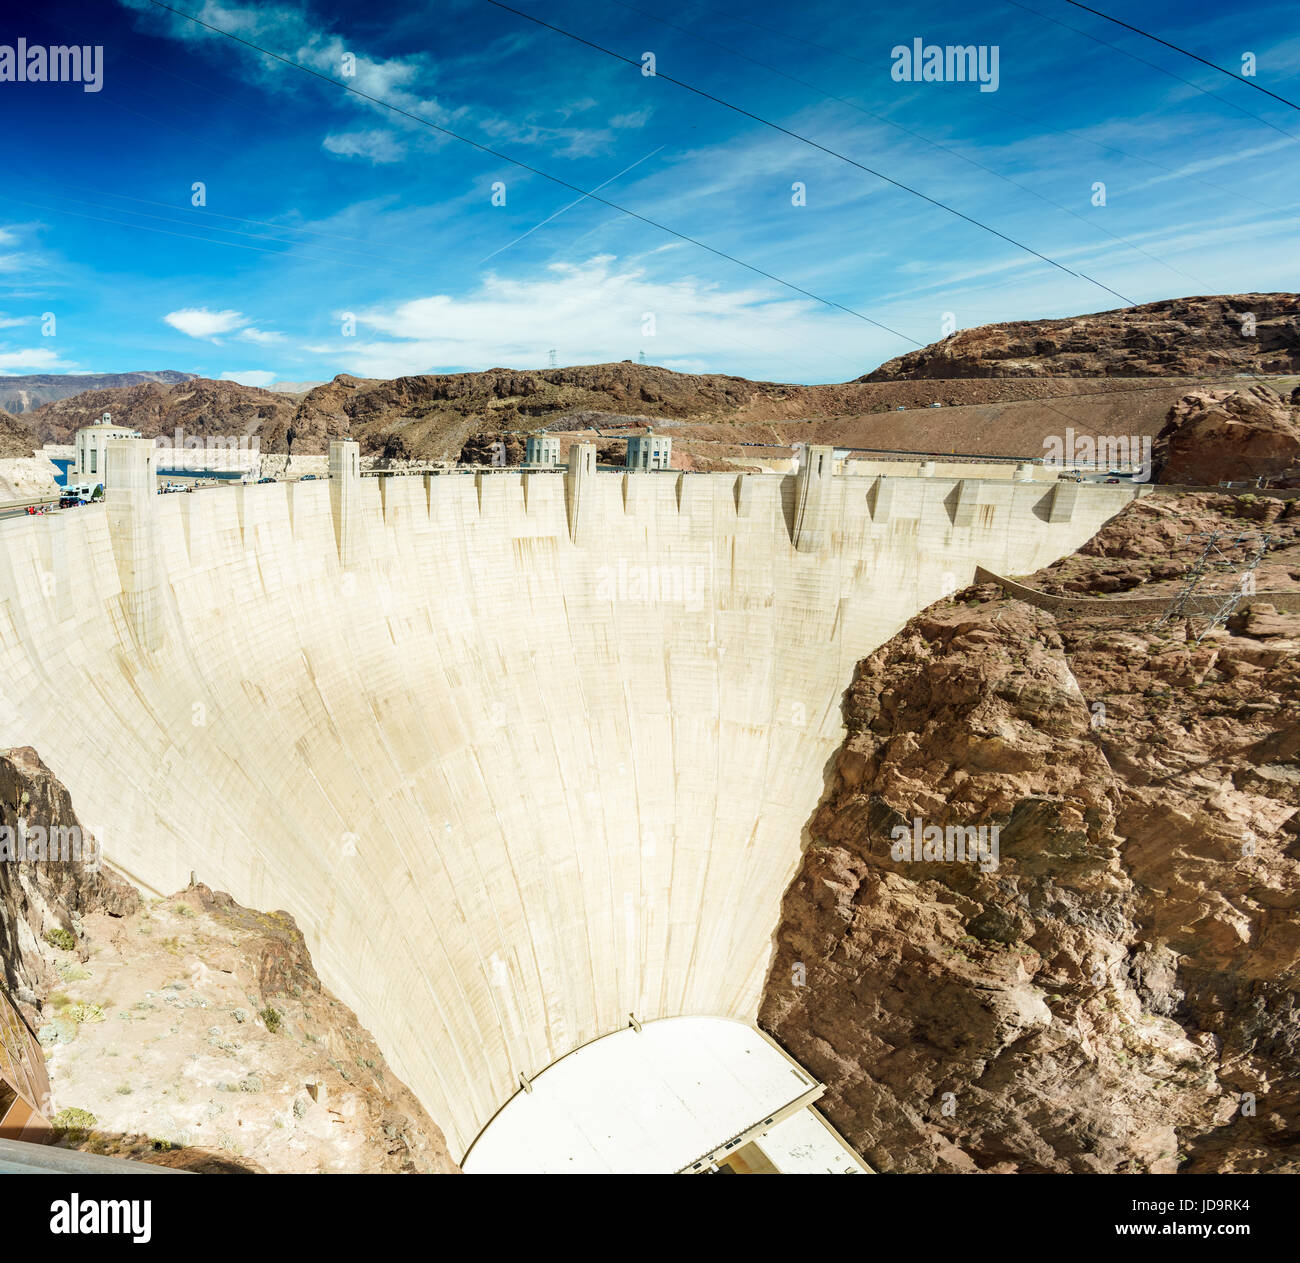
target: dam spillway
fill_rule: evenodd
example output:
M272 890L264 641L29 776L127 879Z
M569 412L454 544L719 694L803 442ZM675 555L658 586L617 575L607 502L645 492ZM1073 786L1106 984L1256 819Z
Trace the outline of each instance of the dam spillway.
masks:
M111 864L153 893L169 893L196 878L250 906L293 913L326 985L353 1008L460 1155L521 1084L571 1051L639 1020L698 1015L755 1020L783 893L799 862L803 829L822 794L824 768L842 739L840 698L856 663L926 605L972 580L976 565L1015 576L1075 549L1135 495L1135 488L952 478L835 477L811 460L797 475L638 473L597 470L592 447L576 443L570 470L361 478L352 444L335 444L329 481L253 485L155 497L144 439L113 444L107 504L0 525L0 745L33 745L66 787Z

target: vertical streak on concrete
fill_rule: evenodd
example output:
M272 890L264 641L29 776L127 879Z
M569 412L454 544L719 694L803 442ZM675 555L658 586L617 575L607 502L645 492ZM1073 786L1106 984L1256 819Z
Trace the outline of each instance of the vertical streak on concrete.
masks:
M358 546L360 481L359 460L359 443L348 440L331 440L329 450L329 478L331 511L340 565L343 570L351 570L357 563Z
M153 652L161 646L160 567L155 521L157 515L156 492L157 446L149 439L113 439L106 446L106 502L110 537L122 592L123 608L133 641L141 652Z
M793 544L798 552L817 553L824 549L826 541L827 500L833 472L833 449L828 446L808 445L796 477L796 496L793 533Z
M192 566L197 562L206 543L206 524L208 520L209 496L211 492L193 492L180 496L180 512L187 557Z
M249 541L246 528L247 522L247 487L241 484L234 487L234 498L236 510L240 544L245 547Z
M41 582L43 595L51 601L55 618L60 622L70 617L73 611L67 540L70 519L65 515L55 514L42 518L39 541L42 571Z
M594 497L593 483L597 476L596 461L596 445L591 442L579 442L572 445L570 449L568 468L565 478L566 503L570 537L575 546L585 541L585 533L583 527L592 510L586 506L585 501Z

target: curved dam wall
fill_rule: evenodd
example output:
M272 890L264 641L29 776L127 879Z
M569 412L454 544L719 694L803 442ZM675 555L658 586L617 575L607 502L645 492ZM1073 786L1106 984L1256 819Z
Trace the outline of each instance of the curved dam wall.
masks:
M597 472L592 447L577 444L570 471L360 479L353 444L336 444L330 480L154 496L146 440L113 444L107 504L0 523L0 744L32 744L66 785L113 866L159 894L199 879L252 907L288 909L300 923L322 978L359 1016L460 1153L527 1077L579 1046L638 1020L690 1014L755 1019L782 894L799 861L802 828L823 792L823 768L841 741L840 697L856 662L923 606L972 579L976 565L1023 574L1076 547L1135 495L1130 487L831 477L813 460L800 476Z

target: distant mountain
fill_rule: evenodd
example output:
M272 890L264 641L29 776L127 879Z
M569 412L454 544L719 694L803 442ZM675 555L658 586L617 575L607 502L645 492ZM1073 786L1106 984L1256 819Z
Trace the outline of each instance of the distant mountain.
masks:
M1173 299L1064 319L1020 321L964 329L936 343L891 360L859 380L872 383L942 379L1030 377L1155 376L1222 376L1240 373L1300 373L1300 295L1285 293L1251 293Z
M151 437L180 428L193 435L257 436L263 453L283 453L291 429L296 453L324 453L331 438L356 439L363 454L394 458L455 460L476 438L523 435L540 428L570 432L643 425L696 428L696 437L714 444L762 443L786 446L818 420L888 414L855 439L860 445L925 451L1040 452L1042 437L1066 421L1111 432L1155 434L1180 394L1250 374L1300 374L1300 296L1288 293L1181 298L1059 320L1020 321L967 330L896 359L854 382L814 385L765 382L718 374L689 374L631 361L530 370L492 368L479 372L413 375L383 381L342 374L323 384L276 382L270 390L178 374L134 374L147 380L123 387L89 390L89 378L0 379L0 392L10 382L52 381L83 392L55 400L21 417L40 442L64 443L103 412ZM1163 378L1169 389L1127 394L1116 386L1146 378ZM1068 414L1048 401L1072 399Z
M28 412L50 402L89 391L137 385L148 381L170 385L192 379L197 375L170 370L155 371L144 371L109 374L80 374L0 376L0 408L12 414Z
M139 430L144 437L171 436L179 426L189 437L258 435L264 450L272 450L266 439L274 433L281 437L294 416L297 398L235 383L180 375L184 380L169 384L150 379L130 386L91 390L69 397L57 399L23 416L21 421L33 432L37 443L70 444L78 428L94 422L107 410L115 422Z

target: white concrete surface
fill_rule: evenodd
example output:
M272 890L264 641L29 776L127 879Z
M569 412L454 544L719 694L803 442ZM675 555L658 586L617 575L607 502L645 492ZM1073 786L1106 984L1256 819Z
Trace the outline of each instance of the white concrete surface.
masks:
M771 1128L756 1138L754 1142L782 1174L860 1174L865 1172L863 1165L845 1146L842 1141L815 1109L805 1108L777 1121Z
M817 1091L817 1083L755 1029L739 1022L707 1017L683 1017L658 1021L609 1035L564 1057L531 1082L531 1091L520 1091L490 1123L468 1154L463 1168L470 1174L614 1174L677 1173Z
M113 864L151 891L170 893L196 877L253 908L289 910L300 923L323 981L357 1013L460 1154L520 1085L575 1048L641 1020L692 1014L755 1019L782 895L799 862L803 828L823 793L824 768L842 740L840 700L856 662L942 593L970 581L977 562L1000 574L1021 575L1077 547L1134 494L1128 486L1079 487L1068 501L1055 487L999 481L833 477L813 503L780 475L511 473L363 479L345 490L325 481L215 488L191 495L110 494L110 504L0 522L0 745L33 745L64 783ZM69 691L89 722L68 722ZM793 544L797 501L806 549Z

